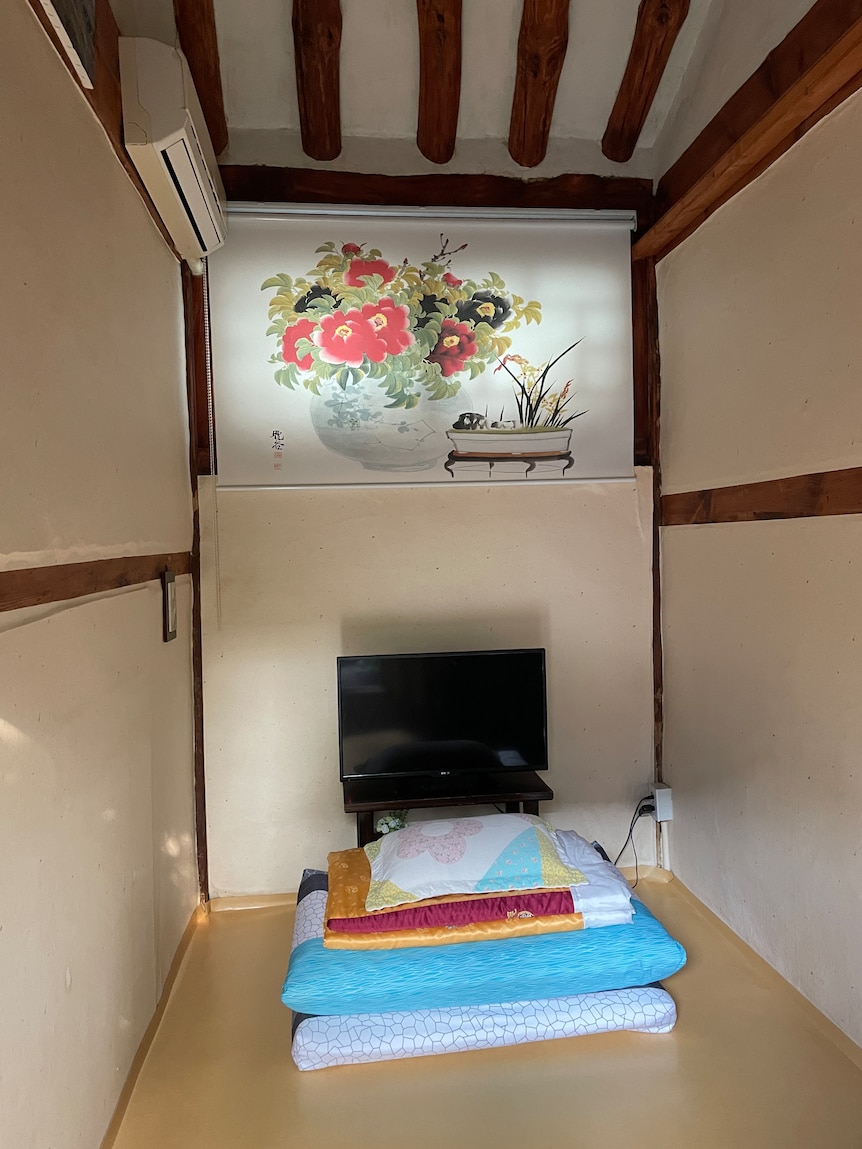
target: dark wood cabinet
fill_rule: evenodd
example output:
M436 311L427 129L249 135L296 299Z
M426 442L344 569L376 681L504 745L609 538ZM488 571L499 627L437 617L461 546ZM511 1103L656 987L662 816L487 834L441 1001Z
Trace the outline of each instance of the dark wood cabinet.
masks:
M345 812L357 815L357 843L361 847L378 836L374 829L375 813L391 810L476 805L502 805L506 812L539 813L539 802L553 800L554 792L534 771L508 771L498 773L450 774L352 779L343 781Z

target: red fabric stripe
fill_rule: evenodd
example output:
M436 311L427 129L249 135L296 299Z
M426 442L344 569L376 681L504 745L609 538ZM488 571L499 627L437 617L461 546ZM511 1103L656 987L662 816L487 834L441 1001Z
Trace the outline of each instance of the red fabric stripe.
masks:
M467 925L478 922L501 920L521 916L543 916L571 914L575 911L571 892L558 890L549 891L533 890L518 894L444 903L379 912L356 918L330 918L327 923L330 930L351 933L372 933L408 929Z

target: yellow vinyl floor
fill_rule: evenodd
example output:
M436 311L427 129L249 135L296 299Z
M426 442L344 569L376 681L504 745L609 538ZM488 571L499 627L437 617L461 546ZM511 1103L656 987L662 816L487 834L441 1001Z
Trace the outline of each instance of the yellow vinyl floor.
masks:
M668 1035L617 1033L541 1042L531 1045L299 1073L290 1057L290 1013L278 1000L291 938L292 910L284 907L214 913L197 928L113 1144L119 1149L493 1149L862 1149L862 1063L859 1049L839 1037L818 1013L699 904L678 882L645 881L637 891L689 953L688 966L665 984L678 1005L678 1026Z

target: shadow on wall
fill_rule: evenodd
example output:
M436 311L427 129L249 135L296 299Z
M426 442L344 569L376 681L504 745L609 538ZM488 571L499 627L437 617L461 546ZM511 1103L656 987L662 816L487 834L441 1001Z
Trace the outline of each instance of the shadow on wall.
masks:
M548 610L540 608L520 613L482 616L472 612L460 616L450 611L443 617L418 618L412 615L386 617L379 615L343 619L341 626L341 653L345 655L360 655L537 648L545 647L551 660Z

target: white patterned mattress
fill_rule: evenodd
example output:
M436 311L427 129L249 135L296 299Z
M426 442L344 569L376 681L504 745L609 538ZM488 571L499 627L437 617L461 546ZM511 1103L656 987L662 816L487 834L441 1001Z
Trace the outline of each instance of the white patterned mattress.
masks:
M668 993L660 987L645 987L543 1000L470 1007L392 1013L316 1016L298 1015L292 1050L293 1059L301 1071L354 1063L380 1061L467 1050L500 1047L548 1039L619 1030L666 1034L676 1024L676 1006Z

